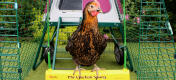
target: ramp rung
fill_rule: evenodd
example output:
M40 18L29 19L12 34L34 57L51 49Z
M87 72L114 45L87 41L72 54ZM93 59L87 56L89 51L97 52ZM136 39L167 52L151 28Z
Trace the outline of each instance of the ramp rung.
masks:
M9 37L17 37L19 35L12 35L0 34L0 36Z
M151 4L163 4L163 2L141 2L146 4L148 3Z
M13 78L7 77L9 78L5 77L1 77L1 79L8 80L19 80L19 78Z
M8 53L4 54L0 54L0 56L17 56L17 53L7 54Z
M153 29L169 29L164 26L159 26L147 25L143 24L140 26L144 26L148 28L139 28L142 29L151 29L149 28ZM161 28L159 28L159 27L160 27Z
M139 28L145 30L153 29L152 30L154 29L157 30L155 29L160 30L158 29L162 30L166 29L167 30L169 28L157 28L159 26L155 26L156 28Z
M14 10L16 9L10 8L0 8L0 10L2 10L5 11L3 10L9 11Z
M0 47L0 49L18 49L18 48L6 47Z
M151 11L162 10L166 10L166 8L143 8L144 11Z
M16 24L16 22L12 22L4 21L0 21L0 23L7 23L12 24Z
M9 71L11 72L7 71L0 71L0 73L8 73L17 74L18 72Z
M0 28L0 30L17 30L17 28Z
M79 74L77 71L74 76L73 74L74 70L47 70L45 76L46 74L45 79L48 80L80 80L78 79L83 80L130 80L129 70L105 70L99 71L99 75L97 78L96 72L92 72L91 70L82 70L81 73L82 73L80 77L79 78Z
M144 37L150 37L163 36L172 36L172 34L156 34L152 33L154 34L142 34L139 36Z
M0 2L0 4L14 4L16 2Z
M142 60L145 62L150 62L163 61L172 61L174 59L156 59L154 60Z
M155 55L159 53L157 53L147 52L149 53L140 54L140 56L147 56L154 55L157 56ZM162 55L160 56L167 55L171 55L175 53L168 53L164 52L166 53L161 53ZM170 66L172 65L167 65ZM146 65L145 64L145 66L146 66ZM150 66L151 66L151 65L150 64Z
M140 22L143 23L166 23L166 21L143 21L145 22Z
M174 49L174 47L142 47L139 49L156 49L160 48L161 50L161 48L168 49Z
M3 69L4 68L18 68L18 66L11 66L5 65L1 65Z
M18 43L18 41L0 41L0 43Z
M1 59L1 61L13 62L17 62L17 60L7 59Z
M16 17L16 15L0 15L0 17Z
M166 15L141 15L141 17L166 17Z

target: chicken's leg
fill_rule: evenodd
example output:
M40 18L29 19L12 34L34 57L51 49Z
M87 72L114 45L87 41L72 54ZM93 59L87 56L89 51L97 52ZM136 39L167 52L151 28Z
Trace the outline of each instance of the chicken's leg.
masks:
M93 67L92 72L95 71L96 71L96 74L98 78L98 71L101 70L106 70L103 68L99 68L95 63L94 65L94 69Z
M81 70L86 70L83 68L79 68L81 67L77 64L76 63L76 67L73 73L73 75L78 71L79 72L79 76L81 76Z
M79 74L82 74L80 72L79 65L76 64L76 67L73 73L73 75L77 72L75 71L79 71Z

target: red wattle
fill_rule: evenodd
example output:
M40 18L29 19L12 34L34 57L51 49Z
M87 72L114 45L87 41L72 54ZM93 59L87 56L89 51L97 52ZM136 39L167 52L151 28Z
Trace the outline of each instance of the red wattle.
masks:
M97 16L99 12L95 11L92 11L91 14L93 16Z

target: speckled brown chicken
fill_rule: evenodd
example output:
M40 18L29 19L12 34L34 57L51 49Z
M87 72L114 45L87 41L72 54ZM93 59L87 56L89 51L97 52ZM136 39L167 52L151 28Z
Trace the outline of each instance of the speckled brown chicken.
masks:
M77 29L68 40L68 43L66 47L66 51L68 51L72 56L73 60L77 66L75 70L77 70L79 69L78 65L87 66L95 65L94 66L94 70L98 71L100 68L99 69L97 65L96 67L96 63L99 59L101 54L102 54L105 49L107 45L106 40L103 36L104 35L100 34L98 27L98 23L97 16L99 12L101 12L100 6L98 2L94 1L89 3L88 3L85 8L83 12L83 19L81 24Z

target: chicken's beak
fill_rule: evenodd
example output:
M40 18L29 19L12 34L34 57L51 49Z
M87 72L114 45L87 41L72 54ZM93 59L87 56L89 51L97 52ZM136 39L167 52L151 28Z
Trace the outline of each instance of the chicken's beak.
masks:
M102 13L104 12L99 8L98 10L97 8L97 12Z

